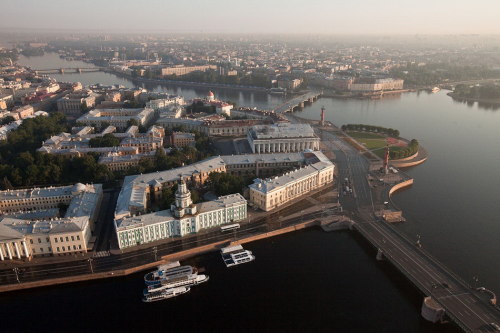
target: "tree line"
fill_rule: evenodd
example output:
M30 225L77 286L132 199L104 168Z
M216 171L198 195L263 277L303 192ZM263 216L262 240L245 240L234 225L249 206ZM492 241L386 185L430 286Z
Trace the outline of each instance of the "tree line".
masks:
M479 99L484 98L489 99L500 98L500 85L494 84L486 84L478 86L474 85L473 86L469 85L459 84L454 89L453 93L460 97L469 98L474 98Z
M107 166L98 163L100 155L96 153L90 153L80 157L48 154L36 151L44 141L57 134L69 131L64 115L60 113L52 113L47 117L41 116L25 120L16 130L10 132L7 139L0 142L0 188L5 189L11 189L15 187L58 185L80 182L89 183L109 183L128 175L165 170L193 163L213 155L214 150L207 136L200 133L195 133L195 147L186 147L182 149L172 149L168 154L162 149L158 150L153 159L144 158L137 166L132 167L125 171L110 171ZM111 135L102 137L99 144L113 144L115 137ZM112 143L102 143L108 141Z
M390 158L393 159L400 159L412 156L413 155L418 152L419 147L419 143L416 139L412 139L409 144L408 146L403 149L397 150L391 150L389 154Z
M344 131L363 131L368 132L385 134L392 137L399 137L400 133L399 130L378 126L359 124L348 124L346 125L342 125L341 129Z

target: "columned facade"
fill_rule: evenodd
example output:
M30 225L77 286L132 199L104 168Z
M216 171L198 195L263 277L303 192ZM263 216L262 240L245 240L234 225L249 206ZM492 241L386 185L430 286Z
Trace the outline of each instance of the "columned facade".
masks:
M319 138L318 140L298 141L290 141L270 142L266 142L254 141L252 149L254 153L260 154L263 153L271 153L294 152L299 152L303 151L307 149L314 150L319 150Z
M250 201L254 206L266 211L274 209L313 190L329 183L333 182L334 170L334 165L330 162L323 161L287 173L280 177L276 177L272 179L268 180L257 179L250 187Z

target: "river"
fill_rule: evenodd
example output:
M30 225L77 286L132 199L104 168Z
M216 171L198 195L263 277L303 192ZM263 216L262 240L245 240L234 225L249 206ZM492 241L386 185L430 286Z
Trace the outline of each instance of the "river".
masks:
M100 329L173 329L177 331L272 331L276 332L309 331L330 331L347 332L370 331L399 332L439 332L456 331L452 325L431 325L419 317L422 295L388 264L375 261L373 249L359 236L348 232L326 233L313 229L245 245L258 257L254 263L227 270L216 253L193 259L194 263L205 267L211 278L207 284L196 287L188 294L171 301L143 305L139 301L142 282L140 274L126 278L19 292L1 296L0 302L8 305L5 327L16 327L10 317L23 312L23 308L29 301L30 317L34 325L50 325L64 329L75 329L74 322L92 318L78 330L94 329L98 323ZM323 98L296 114L305 118L319 119L321 105L326 107L326 119L338 125L353 123L373 124L398 129L403 137L418 139L429 152L429 160L422 165L406 170L416 181L412 187L394 195L394 201L403 210L407 222L395 226L415 239L419 233L423 247L467 281L478 275L480 284L500 293L500 214L499 195L500 181L498 163L500 159L500 112L473 105L455 102L442 91L436 94L422 93L409 93L380 100L342 100ZM269 109L281 103L281 98L261 93L214 90L218 98L236 101L240 105ZM85 84L99 83L133 86L130 81L101 72L95 73L50 75L61 81L79 81ZM41 57L21 58L19 62L34 68L63 67L66 61L50 54ZM190 98L207 94L203 89L154 86L147 89L164 90ZM71 317L74 321L54 321L53 317L64 318ZM49 300L57 308L45 307Z

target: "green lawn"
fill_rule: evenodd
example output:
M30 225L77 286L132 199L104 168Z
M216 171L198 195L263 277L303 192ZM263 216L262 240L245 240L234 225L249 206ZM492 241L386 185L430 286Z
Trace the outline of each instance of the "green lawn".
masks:
M386 139L385 141L386 136L382 134L363 132L349 131L346 133L360 143L369 150L375 150L372 152L381 158L385 157L384 156L385 149L383 149L386 145ZM398 151L404 149L404 147L392 146L389 151Z

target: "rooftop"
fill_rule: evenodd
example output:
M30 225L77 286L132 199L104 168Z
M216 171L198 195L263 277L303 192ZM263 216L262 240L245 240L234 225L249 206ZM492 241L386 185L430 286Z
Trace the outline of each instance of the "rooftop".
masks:
M321 161L298 169L290 172L288 172L281 176L263 180L259 178L255 180L253 185L252 183L249 187L255 190L259 191L263 193L267 193L286 186L290 183L307 177L317 172L325 169L334 167L330 161L326 162Z
M254 126L249 130L253 138L258 140L265 139L271 139L294 138L316 138L314 131L309 124L300 124L282 123L277 124L269 125L258 125Z

